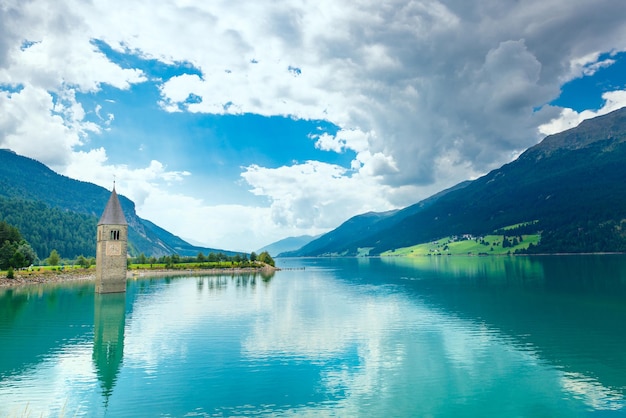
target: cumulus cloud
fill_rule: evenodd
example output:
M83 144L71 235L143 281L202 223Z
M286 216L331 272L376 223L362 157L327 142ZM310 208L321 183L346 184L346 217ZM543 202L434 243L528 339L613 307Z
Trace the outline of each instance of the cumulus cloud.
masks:
M184 195L155 190L146 199L141 210L141 215L147 219L159 220L158 224L181 237L194 240L212 248L237 251L255 251L268 243L278 240L287 236L299 235L302 231L294 227L274 225L270 219L270 208L237 204L208 204L199 199Z
M224 43L208 52L187 51L186 57L203 70L203 76L182 76L165 81L162 93L166 109L178 109L190 94L198 95L203 101L187 106L193 112L280 114L303 118L323 118L335 123L346 132L359 131L369 135L367 152L390 162L371 173L382 175L381 182L392 186L450 184L463 178L447 178L445 183L435 175L441 168L436 165L453 152L459 165L481 173L497 167L540 139L537 127L557 116L559 110L549 107L534 111L557 97L562 82L593 72L611 61L598 62L599 51L614 50L624 38L624 30L618 19L603 17L608 12L622 14L611 1L591 8L584 4L569 5L559 1L528 3L503 9L496 4L469 5L465 2L397 2L382 7L376 2L363 2L357 12L349 5L332 7L323 2L312 8L294 4L280 10L254 7L238 21L233 14L242 10L227 11L207 6L203 12L215 17L215 24L202 30L208 37L221 39ZM341 136L318 136L316 144L320 149L341 152L349 147ZM256 12L274 25L247 25L244 18ZM227 46L240 53L218 60L212 59ZM148 45L139 37L137 47L144 50ZM290 68L299 68L298 77L291 77ZM173 52L173 58L183 58Z
M165 196L161 190L164 184L179 183L192 173L185 171L177 171L169 170L160 161L152 160L147 167L130 167L125 164L110 164L105 148L97 148L87 152L83 151L74 152L70 156L70 160L66 166L57 169L69 177L81 179L110 189L114 181L118 182L117 191L132 198L138 207L142 207L150 196L161 196L161 201L154 203L162 207L177 206L180 202L179 198L173 201L172 196Z
M73 147L81 144L81 137L88 131L97 129L88 124L81 123L82 111L80 104L70 97L67 106L60 101L55 103L51 94L46 91L27 84L20 91L14 92L0 91L0 146L11 149L17 152L45 162L51 165L66 165L69 160Z
M73 87L82 92L99 90L101 84L105 83L120 89L128 89L132 83L141 82L147 80L141 71L132 69L123 69L109 61L103 53L90 43L89 39L81 38L76 39L70 36L54 36L47 35L41 40L26 48L22 48L19 53L19 58L11 70L11 74L19 74L19 77L29 80L35 85L50 91L57 91L64 87Z
M90 134L96 134L114 118L110 114L101 126L85 119L85 112L82 105L76 97L77 92L98 91L104 83L120 89L127 89L131 84L146 81L142 71L131 69L124 69L108 60L92 43L87 23L61 3L49 8L45 3L35 1L27 2L11 2L0 12L1 25L7 37L13 41L1 45L0 55L5 57L0 66L0 91L0 146L10 148L17 152L37 159L62 171L74 159L72 155L78 147L82 146Z
M597 110L585 110L580 112L567 108L562 109L558 116L546 123L539 126L539 131L545 135L555 134L574 127L584 120L607 114L626 106L626 90L619 90L617 91L607 92L602 95L604 102L604 106Z
M293 226L307 230L315 228L332 228L356 213L374 210L383 210L391 208L386 194L391 193L391 188L379 185L375 181L357 173L349 173L344 167L315 161L308 161L304 163L272 169L256 166L247 167L242 176L253 188L252 193L262 196L268 196L271 201L271 218L274 223L281 226Z

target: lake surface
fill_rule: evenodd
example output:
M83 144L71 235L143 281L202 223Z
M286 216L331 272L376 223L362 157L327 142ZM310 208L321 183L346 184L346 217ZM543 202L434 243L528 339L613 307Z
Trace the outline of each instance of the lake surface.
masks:
M249 275L163 278L129 280L126 294L94 295L94 283L85 283L0 289L0 417L79 416L138 417L273 416L558 417L626 417L626 256L523 257L428 257L412 259L279 259L276 264L285 269L270 277Z

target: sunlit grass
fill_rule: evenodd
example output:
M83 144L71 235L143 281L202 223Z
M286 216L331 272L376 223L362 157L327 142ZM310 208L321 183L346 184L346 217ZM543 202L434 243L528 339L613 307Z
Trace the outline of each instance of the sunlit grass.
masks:
M540 237L537 233L532 235L521 235L521 241L519 241L519 235L515 237L519 242L517 244L508 246L503 246L504 235L488 235L481 237L474 237L467 239L460 239L453 237L447 237L430 242L384 252L380 256L415 256L438 255L501 255L513 253L517 250L527 249L531 243L537 245ZM512 243L513 237L508 235L507 239Z
M14 269L14 274L17 276L24 276L52 274L61 272L70 273L87 272L95 268L95 264L87 268L77 265L60 265L58 266L33 266L25 268L19 269ZM0 270L0 277L7 277L8 271L6 270Z

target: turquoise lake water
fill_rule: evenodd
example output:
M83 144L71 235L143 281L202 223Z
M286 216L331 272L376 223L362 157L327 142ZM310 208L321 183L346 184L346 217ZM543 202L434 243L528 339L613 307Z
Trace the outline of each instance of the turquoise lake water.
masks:
M626 257L620 255L547 257L427 257L415 259L277 259L278 266L284 268L271 277L248 275L141 279L128 281L126 294L95 295L93 282L0 289L0 417L80 416L99 417L310 416L375 417L626 417Z

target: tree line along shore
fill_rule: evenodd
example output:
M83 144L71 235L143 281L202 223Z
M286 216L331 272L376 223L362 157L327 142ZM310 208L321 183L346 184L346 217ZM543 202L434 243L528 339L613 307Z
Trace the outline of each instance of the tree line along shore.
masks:
M279 269L272 265L257 261L253 263L241 264L221 262L212 264L184 263L168 266L164 264L156 264L149 266L134 264L130 264L127 274L127 278L150 278L154 277L190 275L224 275L259 274L270 277ZM76 265L74 266L58 266L32 267L15 271L12 278L8 278L4 273L0 278L0 287L7 287L36 284L57 283L75 281L95 281L95 265L87 268Z
M95 280L95 257L87 257L80 255L72 259L63 258L56 249L52 250L47 258L40 260L30 243L23 239L19 230L6 222L0 220L0 287L28 284L46 283L79 280ZM275 262L268 252L228 255L220 252L205 254L200 252L194 257L185 257L175 254L157 257L140 254L136 257L127 258L128 277L164 275L193 274L223 274L256 273L269 274L275 271Z
M96 260L93 256L87 257L80 255L70 259L65 258L55 249L51 250L48 257L42 260L29 242L24 239L18 228L4 221L0 221L0 276L11 276L16 271L27 269L29 273L36 271L43 272L50 269L55 270L64 269L68 266L74 267L79 266L86 269L95 265ZM164 255L159 257L147 256L142 253L135 257L129 257L127 262L129 268L157 268L174 269L184 264L186 268L258 268L258 265L264 265L275 266L274 261L268 252L265 251L257 255L254 251L249 254L243 253L228 255L221 252L205 254L200 252L195 256L181 256L177 254Z

